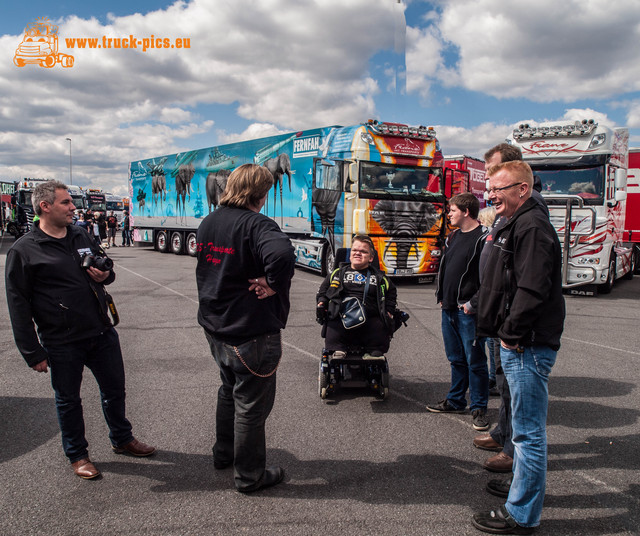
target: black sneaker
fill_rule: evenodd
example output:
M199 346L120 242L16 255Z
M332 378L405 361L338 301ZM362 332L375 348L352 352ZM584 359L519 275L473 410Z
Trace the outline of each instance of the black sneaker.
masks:
M517 524L513 518L509 515L503 505L498 508L488 512L483 512L473 515L472 522L474 527L481 531L494 534L505 534L526 535L534 533L536 527L525 527Z
M447 399L437 402L437 404L427 405L426 408L428 411L438 413L455 413L460 414L465 413L465 409L460 409L456 408L449 403Z
M473 426L475 430L481 431L488 430L490 426L490 421L487 415L485 409L477 409L472 411Z
M486 486L486 491L491 494L503 498L507 498L509 494L510 488L513 478L511 477L507 479L493 479L488 482Z

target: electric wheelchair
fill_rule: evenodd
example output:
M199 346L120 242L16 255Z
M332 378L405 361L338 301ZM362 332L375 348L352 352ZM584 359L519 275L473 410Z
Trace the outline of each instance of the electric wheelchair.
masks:
M389 368L386 356L366 353L363 347L348 347L347 352L331 352L324 349L319 364L318 387L318 393L323 400L335 394L338 390L349 387L368 388L374 392L376 397L380 399L386 399L389 393ZM350 253L349 248L339 248L336 253L334 269L338 268L341 262L348 261ZM402 324L406 325L409 315L397 309L393 317L396 329ZM378 255L375 255L372 265L379 267ZM326 325L323 324L323 338Z

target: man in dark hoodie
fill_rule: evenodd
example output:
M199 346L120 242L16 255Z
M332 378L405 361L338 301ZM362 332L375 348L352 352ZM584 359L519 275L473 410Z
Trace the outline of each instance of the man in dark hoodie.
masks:
M523 161L510 161L488 169L489 198L499 215L508 221L495 235L486 263L478 299L478 335L499 338L502 366L511 392L512 422L514 454L512 484L505 488L507 503L494 510L477 514L473 518L473 525L484 532L506 534L531 534L539 524L545 492L547 460L546 422L548 403L548 379L559 349L565 314L561 272L561 250L557 235L544 210L532 197L533 175L530 167Z
M15 243L7 254L6 271L6 291L12 327L17 347L29 366L36 371L45 373L50 369L64 451L72 465L75 475L85 479L97 478L101 473L89 459L86 440L80 391L84 366L89 368L99 384L103 411L108 427L113 450L117 453L148 457L157 450L133 438L131 425L125 415L125 373L118 335L108 316L107 294L103 286L114 282L113 264L83 267L83 260L87 255L98 256L102 254L85 230L73 224L75 207L65 184L55 181L47 181L34 188L32 203L39 220L28 233Z
M430 412L443 413L464 413L467 404L466 393L469 389L470 406L473 422L473 427L477 430L488 430L490 422L487 416L488 392L488 375L487 358L481 344L476 335L476 317L474 305L479 287L479 260L483 245L484 229L478 224L479 201L472 193L463 193L452 197L449 203L449 217L451 226L459 228L448 236L438 275L437 301L442 306L442 332L446 354L451 366L451 386L446 398L438 403L426 406Z
M204 219L197 232L198 248L196 274L199 300L198 321L203 328L213 355L219 367L222 384L219 388L216 419L216 442L213 448L214 468L219 469L234 466L235 488L244 494L281 483L285 471L278 466L266 467L265 423L274 404L276 389L276 371L282 354L281 331L286 325L290 306L289 293L295 260L294 250L289 239L272 219L260 213L273 182L273 176L266 168L252 164L245 164L236 169L229 177L219 208Z

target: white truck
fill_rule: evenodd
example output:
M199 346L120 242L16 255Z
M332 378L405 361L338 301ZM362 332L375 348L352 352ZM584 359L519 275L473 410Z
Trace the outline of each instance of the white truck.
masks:
M108 216L112 211L117 218L119 223L122 222L124 209L124 203L122 197L114 194L109 193L105 193L106 209Z
M594 295L596 291L609 294L617 278L632 278L634 270L632 248L623 242L627 193L628 143L628 128L609 128L590 119L575 122L541 123L536 126L521 124L506 141L521 149L525 161L529 163L542 184L542 193L549 207L551 222L558 233L563 251L563 287L569 294Z

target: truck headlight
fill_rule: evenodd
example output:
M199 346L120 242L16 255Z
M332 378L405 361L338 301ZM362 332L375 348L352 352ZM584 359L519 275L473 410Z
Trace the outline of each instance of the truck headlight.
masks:
M582 257L578 259L577 260L577 264L586 265L595 265L600 264L600 258L594 257Z

